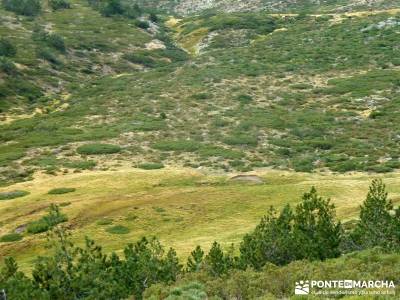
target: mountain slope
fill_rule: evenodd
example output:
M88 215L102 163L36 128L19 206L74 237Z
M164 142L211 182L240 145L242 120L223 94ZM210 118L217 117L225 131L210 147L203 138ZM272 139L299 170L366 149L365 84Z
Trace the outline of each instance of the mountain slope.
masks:
M160 9L160 10L181 15L185 15L199 13L206 10L213 10L223 12L265 11L272 12L299 12L303 11L314 12L340 12L356 10L379 9L385 9L397 7L398 3L394 0L245 0L243 1L229 0L155 0L147 1L139 0L137 2L144 6Z
M335 18L331 16L315 17L267 17L261 14L239 14L189 18L178 23L173 29L178 43L202 49L198 54L189 60L163 65L146 64L144 72L132 71L111 74L76 87L67 101L68 107L2 126L0 153L4 178L19 178L14 172L20 168L26 172L43 168L55 173L87 159L96 161L99 167L112 164L115 159L128 160L134 165L149 162L226 170L244 171L267 166L305 171L328 168L337 171L361 170L376 171L388 171L399 166L396 113L399 108L398 94L400 73L397 48L399 16L382 14L368 16ZM109 156L84 155L76 151L83 141L97 140L122 146L122 152ZM18 165L9 170L11 161L15 161Z

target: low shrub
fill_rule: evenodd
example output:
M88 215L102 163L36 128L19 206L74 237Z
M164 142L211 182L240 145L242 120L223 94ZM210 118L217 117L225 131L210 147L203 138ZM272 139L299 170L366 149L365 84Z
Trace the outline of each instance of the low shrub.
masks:
M7 39L3 38L1 38L0 41L0 56L10 57L14 57L16 55L17 51L16 47Z
M190 140L176 140L174 141L160 141L152 145L153 148L156 149L164 151L178 151L189 152L193 152L199 149L201 145L198 142Z
M304 83L296 83L298 84L294 84L290 86L290 87L294 89L301 90L312 89L313 87L312 85Z
M23 238L21 234L15 233L9 233L11 234L2 235L4 236L0 237L0 242L13 242L22 240L22 238Z
M106 229L107 232L113 234L128 234L130 232L129 228L126 227L121 225L116 225L112 227Z
M47 45L61 52L65 52L66 50L65 42L63 37L57 34L53 33L49 34L48 33L45 41L47 44Z
M9 75L14 74L17 72L17 69L14 63L9 59L5 57L0 57L0 72L3 72Z
M67 9L71 8L71 6L69 2L65 0L49 0L48 2L50 7L55 11L61 9Z
M215 146L209 146L207 147L202 147L198 152L201 157L220 157L226 159L239 159L245 157L244 153L237 151Z
M3 0L2 3L4 8L17 14L28 16L34 16L38 15L41 11L41 4L40 0Z
M37 51L36 53L38 58L49 62L55 65L60 65L61 63L61 62L53 52L49 49L44 47L40 47Z
M89 155L93 155L112 154L118 153L122 150L120 146L116 145L108 144L87 144L77 148L77 152L80 154Z
M50 229L50 227L45 220L41 219L40 220L34 221L28 224L26 230L27 228L27 232L32 234L36 234L40 233L45 232Z
M26 195L30 194L29 192L21 190L14 190L16 191L5 192L1 192L0 195L0 200L9 200L26 196Z
M64 166L68 168L72 168L76 169L87 170L93 169L97 164L95 161L87 160L83 160L79 161L72 161L64 163Z
M164 168L164 165L161 163L141 163L143 164L139 164L138 167L145 170L151 170L160 169Z
M204 100L212 98L212 94L208 93L196 93L198 94L194 94L191 96L193 99L200 100Z
M123 55L123 58L135 64L138 64L143 65L147 67L153 67L156 65L156 61L151 57L148 56L148 55L141 53L131 53Z
M243 104L247 104L251 102L253 100L252 96L245 94L241 94L237 96L237 100L241 103Z
M136 26L142 29L147 29L151 26L150 25L147 21L137 20L136 19L135 24Z
M74 188L56 188L51 190L47 193L51 195L64 194L74 192L77 190Z
M49 209L49 213L41 218L41 219L32 222L27 225L27 232L30 233L35 234L45 232L60 223L66 222L68 219L66 215L62 213L61 212L58 206L54 204L52 204Z
M258 142L258 139L255 137L247 135L241 134L237 134L239 135L233 135L224 139L224 143L228 144L229 145L242 145L253 146L257 146Z

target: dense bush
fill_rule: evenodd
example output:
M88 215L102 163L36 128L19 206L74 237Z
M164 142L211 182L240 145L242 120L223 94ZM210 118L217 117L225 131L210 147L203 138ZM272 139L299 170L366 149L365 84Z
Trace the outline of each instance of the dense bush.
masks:
M108 144L86 144L88 145L84 145L77 148L77 151L79 154L92 155L113 154L118 153L122 150L120 146L116 145Z
M48 193L48 194L53 195L60 194L64 194L74 192L77 190L74 188L56 188L51 190Z
M136 19L135 24L136 26L142 29L147 29L151 26L150 25L147 21L137 20Z
M101 8L101 10L100 11L103 16L109 17L115 15L121 15L124 13L124 9L121 0L107 0Z
M55 65L60 65L61 63L61 62L57 57L49 48L45 47L41 47L39 48L38 48L36 53L37 57Z
M0 57L0 71L5 73L9 75L15 74L17 73L17 69L14 63L9 59L5 57Z
M13 242L22 240L22 235L18 233L9 233L11 234L7 234L0 237L0 242Z
M39 26L36 26L32 34L32 39L40 43L41 43L42 48L49 47L59 51L63 53L67 50L66 49L65 41L63 37L56 33L49 33Z
M23 197L29 194L29 192L21 190L14 190L16 191L4 192L0 192L0 200L8 200L17 198L22 197Z
M143 164L139 164L138 167L145 170L151 170L160 169L164 168L164 165L161 163L141 163Z
M71 4L66 0L49 0L48 2L50 7L55 11L56 10L63 9L67 9L71 8Z
M40 219L32 222L27 225L27 232L30 233L35 234L47 231L55 226L60 223L66 222L68 219L66 215L62 213L57 205L52 204L49 209L49 210L48 214L44 216Z
M3 5L6 10L12 11L16 13L17 14L28 16L34 16L38 15L41 11L41 5L40 0L2 0Z
M3 38L1 38L0 41L0 56L13 57L16 55L17 51L16 47L7 39Z

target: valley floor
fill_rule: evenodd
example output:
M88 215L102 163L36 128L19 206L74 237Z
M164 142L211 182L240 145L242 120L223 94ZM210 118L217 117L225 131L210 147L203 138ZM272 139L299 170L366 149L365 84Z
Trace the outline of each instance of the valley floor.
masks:
M148 171L122 167L118 170L75 173L62 176L41 175L29 182L20 183L4 188L0 188L0 192L16 190L24 190L30 192L26 197L0 201L0 213L2 220L0 235L10 233L45 214L49 205L53 203L59 204L70 220L65 224L71 231L73 240L79 243L84 242L84 236L88 236L103 246L106 251L120 251L127 243L136 241L141 236L157 236L165 246L175 248L180 256L185 258L197 244L208 249L214 240L221 242L226 247L232 243L238 243L243 235L252 230L270 206L281 207L286 204L300 202L301 195L314 185L322 197L330 197L335 204L340 219L347 221L358 215L358 207L364 199L370 183L373 177L381 177L388 188L390 197L395 203L400 203L400 173L390 173L383 175L371 175L364 173L354 173L345 175L300 173L283 171L264 170L252 173L263 179L264 183L260 184L233 182L230 178L236 174L227 175L215 174L189 169L168 169ZM34 235L25 235L22 241L0 244L0 257L15 255L23 270L29 268L36 255L45 254L46 233ZM62 187L76 188L75 192L59 195L48 195L49 190ZM107 229L116 225L122 225L130 230L127 234L110 234Z

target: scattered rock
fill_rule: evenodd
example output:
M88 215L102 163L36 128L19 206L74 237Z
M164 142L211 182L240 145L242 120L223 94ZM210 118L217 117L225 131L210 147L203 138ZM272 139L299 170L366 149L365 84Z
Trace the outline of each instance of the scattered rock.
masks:
M20 234L24 232L27 226L28 225L24 224L19 226L13 231L16 233Z
M264 180L260 177L256 175L238 175L231 178L230 179L231 181L240 182L245 182L249 183L260 184L264 183Z
M156 40L153 40L146 44L145 46L147 50L153 50L162 49L166 49L166 48L165 44L162 41L158 40L154 39Z

